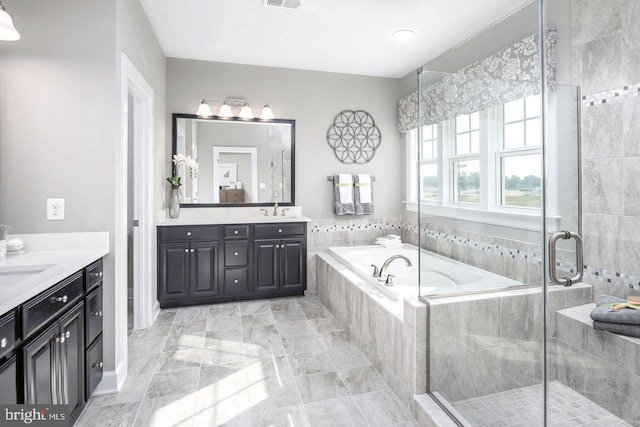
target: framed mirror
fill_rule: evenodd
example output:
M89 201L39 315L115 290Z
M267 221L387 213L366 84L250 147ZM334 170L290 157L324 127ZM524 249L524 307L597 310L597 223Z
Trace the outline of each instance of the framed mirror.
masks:
M185 166L178 166L175 172L181 179L182 184L180 194L181 206L191 207L242 206L262 206L273 205L276 201L280 205L287 206L295 204L295 121L283 119L270 120L210 117L201 117L196 115L174 113L172 122L173 130L173 154L188 156L196 160L199 166L199 172L193 176Z

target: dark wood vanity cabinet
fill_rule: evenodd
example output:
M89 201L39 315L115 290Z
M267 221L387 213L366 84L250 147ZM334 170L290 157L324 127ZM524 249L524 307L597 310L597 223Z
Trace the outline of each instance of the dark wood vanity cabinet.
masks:
M284 223L280 224L245 224L182 226L158 226L158 297L161 307L167 307L289 295L302 295L306 287L306 223Z
M98 382L102 379L102 259L94 263L34 297L0 318L0 404L24 403L31 404L59 404L68 405L71 424L77 419ZM90 371L85 362L90 356L95 360L99 359L99 371ZM87 379L91 375L92 388ZM99 347L99 355L95 350Z

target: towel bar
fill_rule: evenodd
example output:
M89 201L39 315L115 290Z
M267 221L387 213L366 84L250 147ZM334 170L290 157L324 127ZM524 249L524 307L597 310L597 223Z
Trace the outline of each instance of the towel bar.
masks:
M333 182L333 176L327 176L327 181L332 182ZM374 181L376 180L375 176L371 176L371 180Z

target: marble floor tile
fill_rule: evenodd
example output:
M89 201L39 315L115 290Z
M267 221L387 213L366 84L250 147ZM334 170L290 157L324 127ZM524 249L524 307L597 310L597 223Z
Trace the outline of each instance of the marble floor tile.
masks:
M163 352L179 350L180 349L199 348L203 348L205 343L205 337L203 331L202 335L193 335L193 334L178 336L171 336L167 337L164 347L162 349Z
M278 332L281 338L292 338L307 335L314 335L315 333L308 320L299 320L297 321L283 322L276 325Z
M129 356L136 356L147 355L155 353L161 353L167 341L168 337L164 336L162 337L154 337L138 339L132 339L128 340L128 352Z
M200 348L187 348L185 349L180 349L161 353L156 366L156 372L172 371L193 368L199 368L202 362L203 350Z
M140 339L158 337L164 337L168 336L171 328L171 324L165 324L155 327L150 328L133 330L128 339Z
M331 317L327 318L313 319L309 321L312 327L317 334L321 334L331 332L343 330L343 328L335 318Z
M163 309L158 315L154 323L154 326L159 325L166 324L172 324L176 314L176 310L172 309Z
M209 367L204 367L200 369L198 381L197 380L198 395L203 402L208 401L217 401L226 399L235 393L246 390L247 386L247 377L243 362L239 362Z
M293 375L286 357L284 356L273 356L268 358L262 359L245 358L245 369L248 381L253 382L263 380L280 380L283 378L292 377Z
M282 338L282 343L287 354L294 354L307 352L311 349L324 349L325 347L319 338L315 335L308 335L289 338Z
M264 313L252 314L246 315L242 315L241 318L242 327L245 328L255 326L275 324L272 314L269 312Z
M302 403L299 396L294 378L284 378L280 380L271 380L253 381L249 383L248 388L251 407L251 411L262 411L298 405Z
M141 405L136 419L135 426L144 427L163 427L167 426L176 427L191 427L195 410L196 396L194 393L186 394L173 395L150 399L145 399Z
M382 377L373 366L364 366L338 371L341 378L352 395L387 389L388 386Z
M150 354L143 354L135 356L128 356L128 375L134 376L139 375L150 374L154 372L159 358L161 353L154 353Z
M214 350L225 352L232 354L242 354L243 333L241 329L227 329L223 330L206 332L204 346L205 349Z
M349 347L353 345L350 338L348 332L344 331L334 331L321 334L321 340L328 348L332 348Z
M283 299L275 299L269 300L270 307L272 312L281 311L291 311L300 310L300 306L295 298L287 298Z
M110 406L120 404L142 401L144 398L153 375L149 374L147 375L128 376L123 385L119 393L96 396L92 398L89 404L90 407L101 406Z
M305 407L309 422L312 427L368 427L367 423L356 404L351 396L343 397L306 404Z
M177 323L173 324L170 331L168 335L171 336L175 336L192 335L197 336L201 335L205 332L206 328L206 320L198 320L188 323Z
M174 318L173 324L182 323L191 323L200 320L206 320L210 310L206 307L190 307L188 308L183 308L177 309L176 315Z
M205 331L210 332L228 329L240 329L242 326L241 320L241 316L230 316L226 317L209 317L206 322Z
M251 415L249 409L239 409L239 407L228 407L215 407L206 409L201 411L197 411L193 419L192 427L246 427L251 426Z
M200 369L198 368L191 369L186 369L177 371L161 372L154 374L151 380L146 396L148 398L152 398L166 396L174 394L180 394L189 393L195 391L197 387L198 377Z
M391 390L384 390L356 395L353 397L366 419L370 426L386 426L412 420L414 418Z
M131 403L125 403L108 406L93 407L89 407L85 410L76 423L74 427L94 427L98 425L101 427L128 427L133 425L140 406L142 402L133 402Z
M325 351L318 351L320 352L301 353L288 355L288 359L291 366L292 371L295 376L312 374L324 372L331 372L335 371L335 367L328 356Z
M275 325L265 325L263 326L256 326L243 329L243 348L245 357L264 358L275 356L280 356L284 355L284 349L283 344L276 329Z
M327 348L327 353L338 370L372 365L358 347L352 346L353 347Z
M308 403L323 400L344 396L349 394L348 390L336 372L325 372L299 376L295 377L296 383L302 399L304 403Z
M296 405L298 406L287 407L264 411L252 412L251 416L252 420L252 426L285 427L309 427L310 425L307 419L303 405Z
M268 300L263 301L253 301L243 302L237 303L239 307L241 315L249 315L265 313L270 313L270 304Z
M240 315L240 306L236 303L227 303L225 304L220 304L210 305L209 310L208 317L213 318L223 317L238 316Z
M294 321L306 320L306 317L303 311L299 308L294 310L278 311L272 311L272 313L275 323L289 322Z

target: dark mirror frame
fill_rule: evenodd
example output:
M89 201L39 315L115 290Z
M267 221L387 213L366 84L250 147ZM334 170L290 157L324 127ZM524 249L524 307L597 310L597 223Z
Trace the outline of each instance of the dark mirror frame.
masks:
M253 122L262 124L269 123L289 124L291 127L291 202L278 202L279 206L295 206L295 120L285 119L280 119L262 120L257 118L251 119L243 119L235 117L229 118L223 118L218 116L204 117L193 114L172 113L172 157L176 154L177 144L177 119L195 119L200 120L223 121L227 122L232 121L249 123ZM273 202L265 203L241 203L236 204L226 203L181 203L180 206L189 208L208 207L246 207L269 206L273 206ZM173 172L173 163L171 163Z

